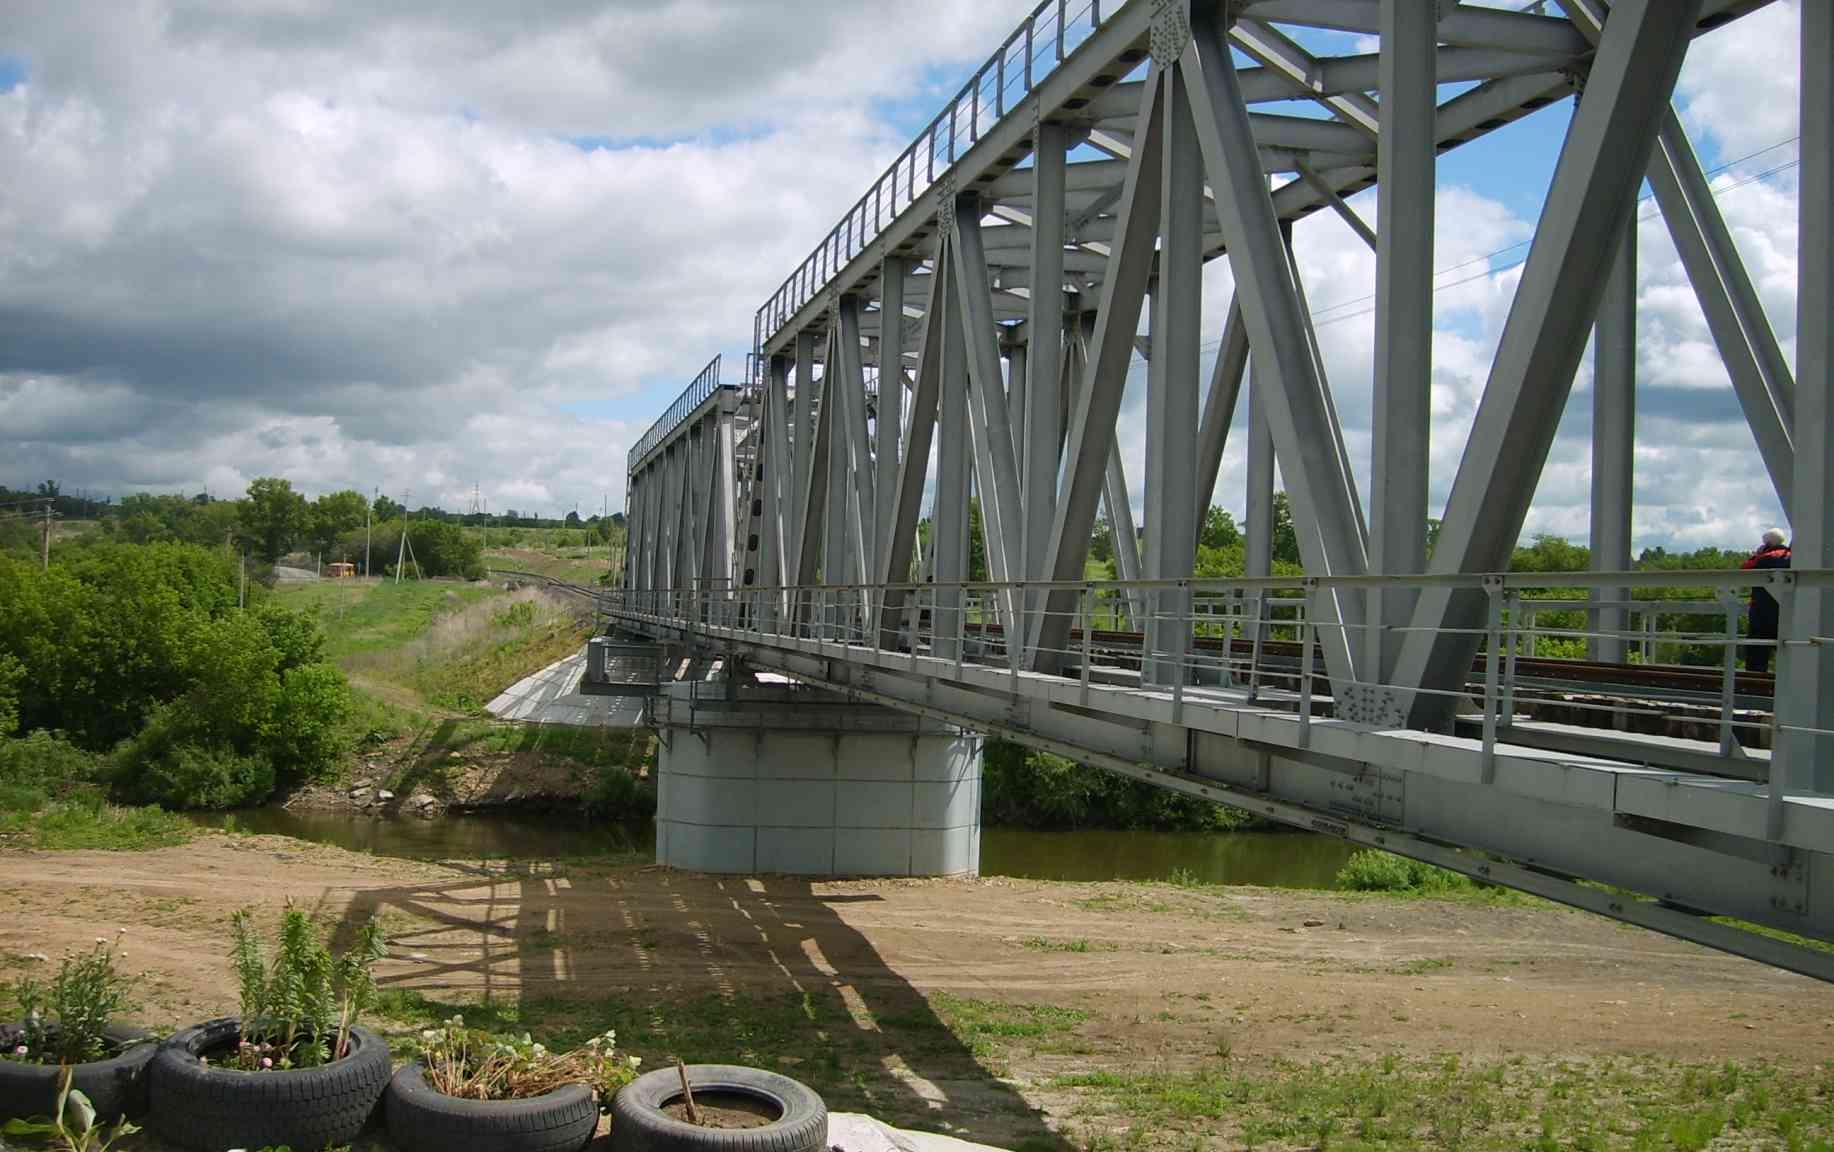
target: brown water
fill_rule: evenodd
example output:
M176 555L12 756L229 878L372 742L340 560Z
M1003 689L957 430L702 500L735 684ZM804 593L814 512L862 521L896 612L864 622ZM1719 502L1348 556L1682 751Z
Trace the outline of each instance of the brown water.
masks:
M1197 833L1105 830L1049 831L991 827L982 832L981 869L982 875L1084 881L1115 879L1329 889L1354 847L1342 841L1300 832ZM654 826L590 824L555 815L544 817L450 814L431 819L263 808L231 813L198 813L192 817L204 826L249 833L282 835L380 855L424 860L595 857L631 856L654 859Z

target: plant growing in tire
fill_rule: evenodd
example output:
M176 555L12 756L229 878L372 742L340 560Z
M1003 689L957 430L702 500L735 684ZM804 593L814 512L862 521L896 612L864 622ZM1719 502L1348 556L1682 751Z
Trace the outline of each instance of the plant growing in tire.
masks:
M827 1148L828 1116L825 1104L812 1089L784 1075L753 1068L723 1065L691 1065L652 1072L637 1078L618 1093L612 1108L611 1152L822 1152Z
M359 928L349 948L334 957L309 914L289 904L282 915L270 959L247 908L232 917L232 958L239 979L241 1013L180 1031L160 1047L151 1067L151 1127L167 1141L198 1151L287 1145L305 1152L350 1142L366 1124L389 1080L390 1062L385 1040L358 1022L374 998L373 964L385 955L380 929L372 920Z
M619 1052L610 1031L571 1051L554 1053L525 1033L517 1039L466 1028L462 1016L454 1016L439 1028L424 1030L419 1037L419 1058L398 1070L390 1083L385 1110L390 1140L400 1152L442 1152L454 1148L472 1152L574 1152L593 1138L600 1115L621 1088L635 1078L639 1058Z
M99 937L91 949L66 955L48 986L29 976L10 985L12 997L22 1009L20 1021L0 1024L0 1121L33 1118L55 1119L60 1113L62 1069L69 1069L68 1090L77 1093L93 1111L96 1122L106 1124L145 1112L147 1068L157 1047L149 1033L122 1022L121 1017L135 1010L130 998L135 980L121 969L123 931L112 941Z

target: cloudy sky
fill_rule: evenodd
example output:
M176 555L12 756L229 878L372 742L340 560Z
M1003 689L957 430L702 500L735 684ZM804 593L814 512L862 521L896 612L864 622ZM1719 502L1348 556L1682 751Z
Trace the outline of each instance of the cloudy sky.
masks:
M1021 15L1031 0L943 0L898 7L823 0L534 0L516 5L445 0L10 0L0 24L0 484L56 478L68 489L238 492L253 475L283 474L311 493L352 486L462 509L476 486L491 510L622 507L624 451L710 355L743 356L757 306ZM1648 202L1642 206L1637 544L1743 544L1779 513L1666 232ZM1565 101L1441 162L1433 500L1449 486L1572 104ZM1796 11L1781 2L1694 45L1678 98L1761 294L1791 360L1795 343ZM1335 218L1320 214L1298 229L1300 258L1352 452L1366 480L1374 257ZM1537 499L1529 529L1585 536L1590 368L1585 369ZM1123 413L1121 432L1136 501L1142 488L1143 369ZM1216 501L1242 510L1240 443L1229 451ZM1218 329L1229 280L1220 265L1207 276L1206 311ZM1374 191L1352 201L1373 222Z

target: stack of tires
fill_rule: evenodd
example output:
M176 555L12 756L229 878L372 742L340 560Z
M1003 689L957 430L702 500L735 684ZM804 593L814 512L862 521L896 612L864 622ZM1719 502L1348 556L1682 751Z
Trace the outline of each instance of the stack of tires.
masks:
M526 1100L480 1101L448 1097L429 1086L417 1061L392 1072L386 1041L369 1028L354 1028L350 1053L321 1067L248 1072L215 1062L241 1040L240 1020L230 1017L185 1029L160 1044L136 1029L112 1029L116 1054L105 1060L73 1066L72 1085L90 1098L100 1124L145 1117L148 1127L166 1142L197 1152L287 1146L302 1152L352 1143L382 1109L390 1143L401 1152L576 1152L593 1140L601 1106L589 1085L575 1084ZM694 1093L706 1099L741 1103L752 1116L747 1126L726 1128L693 1124L669 1114L682 1102L681 1071L671 1068L643 1075L622 1089L611 1103L613 1152L824 1152L827 1139L827 1110L818 1096L804 1085L778 1074L736 1066L694 1065L685 1070ZM59 1067L0 1060L0 1121L56 1113ZM0 1024L0 1042L11 1048L17 1028Z

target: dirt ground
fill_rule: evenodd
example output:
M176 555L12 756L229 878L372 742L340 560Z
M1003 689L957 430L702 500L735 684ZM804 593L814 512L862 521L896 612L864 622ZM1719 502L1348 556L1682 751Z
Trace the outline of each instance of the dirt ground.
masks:
M1626 1054L1699 1062L1756 1061L1808 1067L1834 1054L1834 987L1554 906L1425 901L1266 889L1004 880L834 882L689 876L637 865L436 865L373 857L281 838L209 835L181 848L141 853L7 853L0 860L0 961L12 970L127 927L129 967L144 973L145 1020L170 1026L233 1012L236 994L225 952L225 923L238 905L303 902L347 932L365 916L380 916L391 941L380 982L426 1014L456 1003L523 1004L522 1025L618 1022L624 1042L649 1061L733 1052L812 1072L832 1104L1010 1145L1061 1130L1076 1103L1065 1075L1108 1068L1192 1068L1223 1055L1238 1064L1384 1055L1567 1060ZM754 1011L759 1035L736 1035L731 1021ZM689 1018L664 1005L696 1005L703 1031Z

